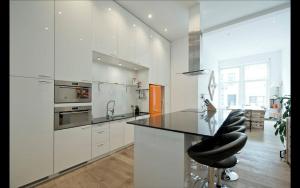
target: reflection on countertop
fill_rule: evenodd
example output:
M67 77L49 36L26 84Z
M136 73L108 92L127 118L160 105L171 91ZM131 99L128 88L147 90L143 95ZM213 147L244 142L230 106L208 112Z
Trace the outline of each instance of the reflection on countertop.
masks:
M221 126L227 117L231 110L218 109L214 112L202 112L197 109L186 109L186 110L169 113L156 115L152 115L148 118L127 122L131 124L145 127L154 128L182 133L209 137L214 136Z
M141 112L137 115L132 114L134 113L129 113L114 115L112 118L111 116L108 120L105 116L101 117L93 118L92 120L92 124L94 124L108 122L119 120L131 118L141 116L147 115L150 113L146 112Z

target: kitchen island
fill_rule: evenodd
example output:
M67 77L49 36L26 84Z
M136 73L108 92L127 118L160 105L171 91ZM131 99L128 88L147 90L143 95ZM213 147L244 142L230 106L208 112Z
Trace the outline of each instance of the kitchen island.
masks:
M194 143L199 142L203 139L209 138L215 135L230 112L229 110L219 109L215 112L201 112L196 109L189 109L181 111L153 116L147 118L128 122L126 123L135 125L134 164L134 188L186 188L191 187L192 183L190 175L191 173L191 161L186 152L189 147Z

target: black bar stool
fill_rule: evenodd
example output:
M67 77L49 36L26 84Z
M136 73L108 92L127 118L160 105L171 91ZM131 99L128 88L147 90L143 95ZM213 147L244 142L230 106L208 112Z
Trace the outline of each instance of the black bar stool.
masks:
M214 168L218 168L223 169L230 168L236 165L237 160L235 156L236 152L242 149L246 143L247 139L247 135L243 133L235 132L231 132L233 133L229 133L214 137L210 139L205 140L197 144L190 147L187 152L190 157L196 161L200 163L208 166L208 188L214 188ZM218 187L222 186L221 178L219 173L217 185Z
M233 126L244 125L244 124L246 120L247 119L243 116L239 117L234 117L230 118L227 122L226 120L222 125L222 127L229 127Z

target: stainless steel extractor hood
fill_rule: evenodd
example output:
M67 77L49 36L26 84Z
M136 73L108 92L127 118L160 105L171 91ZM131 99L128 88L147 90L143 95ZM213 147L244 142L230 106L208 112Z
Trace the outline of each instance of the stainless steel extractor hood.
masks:
M207 73L207 71L203 69L201 69L200 62L200 51L202 46L202 42L201 37L202 39L202 34L200 24L200 3L197 3L197 5L190 8L189 13L189 18L188 43L188 59L188 70L187 72L183 72L182 74L191 76L205 74Z

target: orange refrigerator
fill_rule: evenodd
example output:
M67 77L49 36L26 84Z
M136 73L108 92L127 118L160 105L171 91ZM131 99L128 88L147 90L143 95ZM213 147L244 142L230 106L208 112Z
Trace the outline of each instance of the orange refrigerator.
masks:
M149 87L149 110L150 116L157 115L163 113L163 86L159 85L150 84Z

